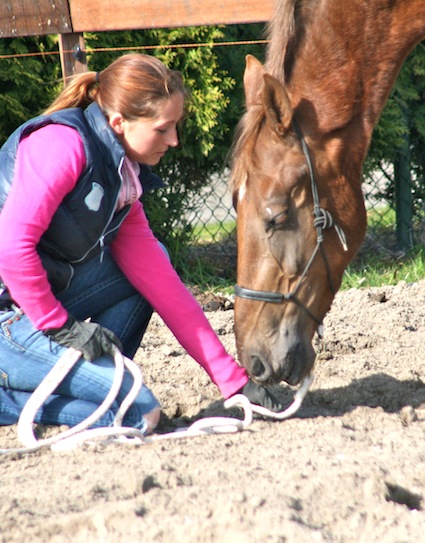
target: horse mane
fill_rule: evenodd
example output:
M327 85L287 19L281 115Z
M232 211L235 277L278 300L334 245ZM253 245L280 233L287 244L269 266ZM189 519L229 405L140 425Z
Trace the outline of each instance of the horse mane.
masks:
M276 1L275 13L273 17L266 26L266 32L269 42L266 53L266 60L265 64L266 72L272 75L283 82L285 78L285 70L288 66L288 61L292 60L301 5L305 3L305 0L283 0L279 2Z
M289 81L297 50L301 41L304 37L306 29L310 24L315 16L322 0L276 0L275 12L273 17L266 26L266 32L269 42L266 54L266 59L265 66L266 72L272 75L284 84Z

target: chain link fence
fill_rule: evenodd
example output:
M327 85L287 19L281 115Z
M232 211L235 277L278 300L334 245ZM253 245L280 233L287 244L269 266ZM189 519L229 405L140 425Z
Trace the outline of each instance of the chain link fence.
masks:
M237 250L236 237L236 214L232 204L232 196L229 187L229 171L215 175L207 185L203 188L201 192L195 195L192 201L192 207L186 215L186 219L191 229L191 235L189 251L190 256L201 260L209 266L214 274L224 278L232 277L235 273L236 267L236 254Z
M366 254L372 251L379 256L396 258L401 257L411 248L425 244L425 209L422 196L416 191L415 187L424 185L424 179L415 179L409 164L405 170L396 169L393 164L384 164L371 175L365 177L363 184L363 191L368 217L368 229L360 254Z
M425 243L425 213L424 204L421 198L415 196L408 180L404 180L403 185L398 191L392 189L396 184L393 164L381 165L381 168L363 179L363 191L368 217L368 227L364 242L359 252L359 256L366 257L370 254L386 259L398 259L414 246ZM200 259L210 265L213 273L224 278L232 277L236 269L236 214L232 205L232 198L228 185L228 172L213 178L209 184L198 194L194 196L191 208L185 216L191 230L189 253L193 258Z

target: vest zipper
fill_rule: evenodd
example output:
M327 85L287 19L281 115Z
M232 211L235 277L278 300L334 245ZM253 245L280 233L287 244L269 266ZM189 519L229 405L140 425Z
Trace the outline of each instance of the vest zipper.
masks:
M100 257L100 263L102 263L104 259L104 250L105 246L104 241L105 236L110 232L107 231L118 203L120 191L123 185L122 169L124 161L124 157L121 157L119 166L118 167L118 174L120 178L120 189L117 193L113 212L110 217L108 222L99 240L100 250L101 248ZM117 229L121 225L125 218L125 215L122 220L113 230Z
M104 236L103 234L100 238L99 242L101 250L100 253L100 263L102 263L104 259Z

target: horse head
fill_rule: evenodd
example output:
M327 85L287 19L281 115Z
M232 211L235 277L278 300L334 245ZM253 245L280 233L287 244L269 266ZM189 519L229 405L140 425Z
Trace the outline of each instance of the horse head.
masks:
M237 214L238 261L235 312L235 332L240 361L254 379L264 383L284 381L295 385L311 371L316 356L311 342L316 331L321 332L322 322L341 283L344 270L363 240L366 222L359 170L355 171L356 182L348 182L340 160L342 146L335 134L328 138L303 133L303 119L294 109L282 83L268 73L254 57L248 56L244 79L247 111L240 124L233 151L232 179L234 204Z
M239 358L252 377L262 383L285 381L295 385L312 370L315 357L312 341L316 331L321 332L323 320L341 283L344 270L363 242L366 226L366 215L361 185L361 173L373 130L404 60L415 45L425 38L425 2L421 0L372 0L368 2L329 0L284 0L276 3L275 13L268 27L270 37L264 66L252 56L248 56L244 77L244 84L247 109L238 126L232 152L232 186L237 218L238 257L235 314L235 332Z

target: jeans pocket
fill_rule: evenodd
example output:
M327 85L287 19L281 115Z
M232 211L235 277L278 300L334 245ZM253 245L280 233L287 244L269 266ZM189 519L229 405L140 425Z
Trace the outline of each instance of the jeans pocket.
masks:
M8 341L15 342L14 337L12 336L16 335L16 331L14 329L16 328L16 324L23 319L24 315L23 311L19 308L13 307L11 310L4 312L0 315L0 319L1 331L0 331Z
M0 368L0 386L4 388L9 388L9 384L8 375L5 371Z

